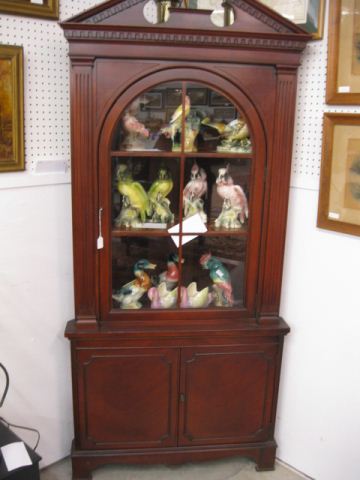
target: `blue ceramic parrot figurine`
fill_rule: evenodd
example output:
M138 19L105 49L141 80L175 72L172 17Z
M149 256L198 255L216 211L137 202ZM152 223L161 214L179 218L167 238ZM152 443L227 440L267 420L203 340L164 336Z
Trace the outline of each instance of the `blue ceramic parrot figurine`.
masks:
M215 300L214 302L216 306L229 307L233 306L234 301L233 297L231 279L229 272L223 264L218 258L214 257L209 253L208 253L201 256L200 261L201 266L205 269L209 270L210 274L210 277L213 282L213 291Z

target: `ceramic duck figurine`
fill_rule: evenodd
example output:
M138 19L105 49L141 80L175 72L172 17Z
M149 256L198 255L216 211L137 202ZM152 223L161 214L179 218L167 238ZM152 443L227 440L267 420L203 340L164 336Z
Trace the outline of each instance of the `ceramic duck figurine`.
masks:
M161 282L158 287L151 287L148 291L148 296L151 301L151 308L158 308L162 309L167 308L172 308L176 306L178 294L178 289L177 287L172 290L168 290L165 282Z
M209 292L209 287L206 287L198 292L197 287L197 282L193 282L187 287L181 287L181 305L180 303L181 308L206 308L210 304L212 300L212 296Z
M134 271L135 279L122 286L119 292L112 295L113 299L120 303L120 309L139 309L143 306L139 301L146 291L148 291L152 285L151 279L145 270L151 269L152 270L156 268L156 265L151 263L147 259L142 259L135 263L133 271Z
M159 277L159 282L165 282L168 289L170 289L176 286L178 282L179 278L179 270L178 266L179 258L176 253L172 253L168 256L167 263L167 270L161 273ZM180 262L183 263L184 259Z
M201 266L205 269L210 270L210 277L213 282L213 286L214 302L216 306L227 307L233 306L234 301L233 297L231 280L229 272L218 258L214 257L209 253L208 253L201 256L200 261Z

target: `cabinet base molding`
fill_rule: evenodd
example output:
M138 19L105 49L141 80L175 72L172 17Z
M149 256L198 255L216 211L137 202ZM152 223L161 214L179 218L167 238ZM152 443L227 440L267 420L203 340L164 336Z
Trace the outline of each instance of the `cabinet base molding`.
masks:
M252 460L256 463L256 470L260 472L274 470L275 457L277 444L273 440L257 444L249 444L229 446L205 447L182 447L162 449L116 450L77 450L73 442L72 449L72 458L73 480L91 480L93 471L98 468L111 464L180 464L191 462L207 461L237 456L246 457Z

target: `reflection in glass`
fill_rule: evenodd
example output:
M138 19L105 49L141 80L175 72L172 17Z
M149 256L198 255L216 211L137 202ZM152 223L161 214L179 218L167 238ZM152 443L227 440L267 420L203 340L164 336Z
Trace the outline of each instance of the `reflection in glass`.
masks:
M231 100L216 91L201 84L193 83L187 84L184 100L182 94L182 87L180 82L174 82L156 86L155 88L147 91L133 101L125 110L118 123L113 140L112 150L133 151L211 152L228 153L251 153L252 147L249 128L246 122Z
M154 157L128 157L124 158L114 158L112 166L113 184L113 225L118 228L166 228L174 223L175 217L174 212L178 213L179 199L179 193L177 188L174 189L174 179L179 178L179 160L174 158L166 159L161 159Z

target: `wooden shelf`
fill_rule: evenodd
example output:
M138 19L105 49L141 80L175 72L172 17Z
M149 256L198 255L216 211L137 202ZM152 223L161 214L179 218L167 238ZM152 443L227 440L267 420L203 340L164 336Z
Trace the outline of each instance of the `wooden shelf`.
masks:
M173 235L179 235L177 234L170 234L167 229L156 229L142 228L138 229L121 227L112 229L112 238L123 237L169 237ZM189 232L181 235L186 236L196 235L205 237L214 236L222 236L243 237L247 237L248 233L247 225L240 229L218 229L212 224L209 225L211 226L207 226L208 230L207 232Z
M111 157L160 157L179 158L182 156L186 158L235 158L235 159L239 158L250 159L253 157L253 153L236 153L214 152L188 152L180 153L182 152L159 151L111 151L110 153Z

